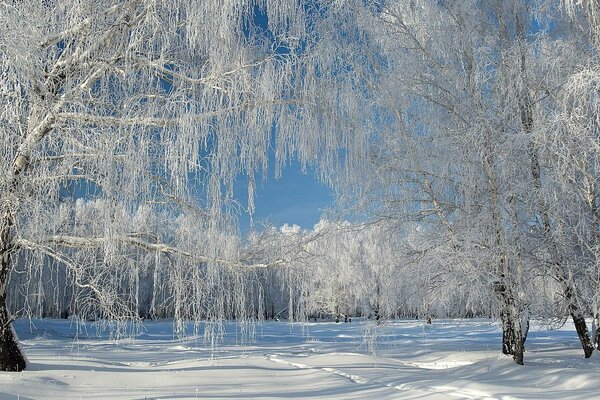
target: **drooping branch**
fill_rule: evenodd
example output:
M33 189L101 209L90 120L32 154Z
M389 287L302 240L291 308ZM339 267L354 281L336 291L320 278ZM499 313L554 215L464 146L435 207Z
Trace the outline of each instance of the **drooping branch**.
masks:
M60 121L67 122L77 122L90 125L105 126L123 126L127 127L136 126L144 126L150 128L164 128L176 126L181 123L181 118L160 118L147 116L133 117L103 116L85 113L66 112L62 112L56 116ZM291 99L274 99L269 101L255 102L248 101L235 106L227 107L212 111L208 111L192 115L186 116L186 122L193 122L198 123L216 117L259 107L268 107L286 105L293 105L300 104L299 100ZM306 105L306 103L301 104Z
M267 263L245 263L244 260L233 260L199 255L162 243L157 242L153 243L143 239L144 236L149 237L149 235L144 235L133 233L131 234L112 238L102 237L84 237L64 235L58 235L48 236L37 242L24 239L17 239L16 244L25 248L35 249L38 248L51 248L51 246L58 246L70 248L87 249L101 248L111 242L117 242L126 245L134 246L149 251L159 252L164 254L181 256L199 263L212 263L240 270L268 268L276 267L285 265L286 261L282 259L278 259Z

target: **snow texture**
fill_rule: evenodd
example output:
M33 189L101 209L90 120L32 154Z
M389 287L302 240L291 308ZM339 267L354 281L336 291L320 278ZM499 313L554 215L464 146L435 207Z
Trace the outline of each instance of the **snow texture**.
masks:
M226 324L223 344L213 349L192 333L184 339L175 338L172 321L145 322L142 331L131 338L113 340L90 324L75 324L71 320L18 320L15 325L31 363L30 369L21 373L0 373L0 399L230 399L291 398L359 399L591 399L600 392L600 356L584 359L572 325L552 331L539 324L534 325L527 342L526 366L516 365L510 358L501 356L498 346L501 332L496 324L489 320L442 320L428 326L414 320L393 321L377 327L371 321L355 321L349 324L325 322L292 325L284 322L267 322L258 327L255 339L250 342L236 334L239 327L234 323ZM375 353L367 352L372 346L375 340ZM377 337L364 336L375 330Z

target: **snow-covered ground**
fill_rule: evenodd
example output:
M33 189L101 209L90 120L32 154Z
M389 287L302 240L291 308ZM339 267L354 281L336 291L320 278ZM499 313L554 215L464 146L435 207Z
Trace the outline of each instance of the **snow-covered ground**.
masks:
M499 354L500 332L495 324L486 320L443 320L426 327L421 321L407 320L390 322L379 328L367 321L337 324L326 322L293 325L283 322L267 322L257 328L255 341L250 344L235 334L236 324L228 324L224 342L213 350L198 336L191 335L182 340L174 338L172 323L168 321L146 322L143 331L134 338L112 340L105 334L98 334L94 326L79 327L67 320L17 320L15 326L31 363L30 369L23 373L0 373L0 399L240 399L244 398L399 399L585 399L600 398L600 352L588 360L583 359L573 327L569 324L558 331L535 325L527 342L526 366L519 366Z

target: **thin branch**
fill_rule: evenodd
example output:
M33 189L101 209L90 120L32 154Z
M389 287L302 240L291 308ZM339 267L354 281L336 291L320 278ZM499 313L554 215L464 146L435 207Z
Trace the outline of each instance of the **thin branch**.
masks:
M284 265L287 261L280 259L267 263L260 263L246 264L237 260L229 260L216 257L211 257L193 254L175 247L160 243L152 243L142 239L139 233L134 233L129 235L121 236L115 238L97 237L82 237L63 235L53 235L45 237L41 242L45 245L54 245L71 248L88 249L99 248L113 241L142 248L151 251L159 252L164 254L177 255L184 258L188 258L200 263L213 263L222 265L233 268L248 269L269 268ZM18 245L31 248L33 242L22 239L16 241ZM44 245L38 244L38 248Z

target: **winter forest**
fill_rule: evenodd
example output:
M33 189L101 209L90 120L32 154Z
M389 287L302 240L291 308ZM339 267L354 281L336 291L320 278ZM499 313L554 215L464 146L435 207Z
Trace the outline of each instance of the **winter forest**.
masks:
M0 335L0 371L27 371L29 365L13 324L46 317L103 325L112 339L128 336L147 321L171 324L173 338L197 335L214 350L225 343L229 324L247 341L272 320L299 326L321 323L340 329L361 328L360 338L397 321L409 319L433 331L437 320L488 321L498 328L490 353L511 356L506 368L527 363L530 325L568 326L580 359L599 359L600 341L600 2L591 0L0 0ZM254 225L247 234L239 229L239 216L255 213L254 194L273 168L277 178L296 161L335 193L334 202L315 227ZM241 177L248 185L242 197L236 183Z

